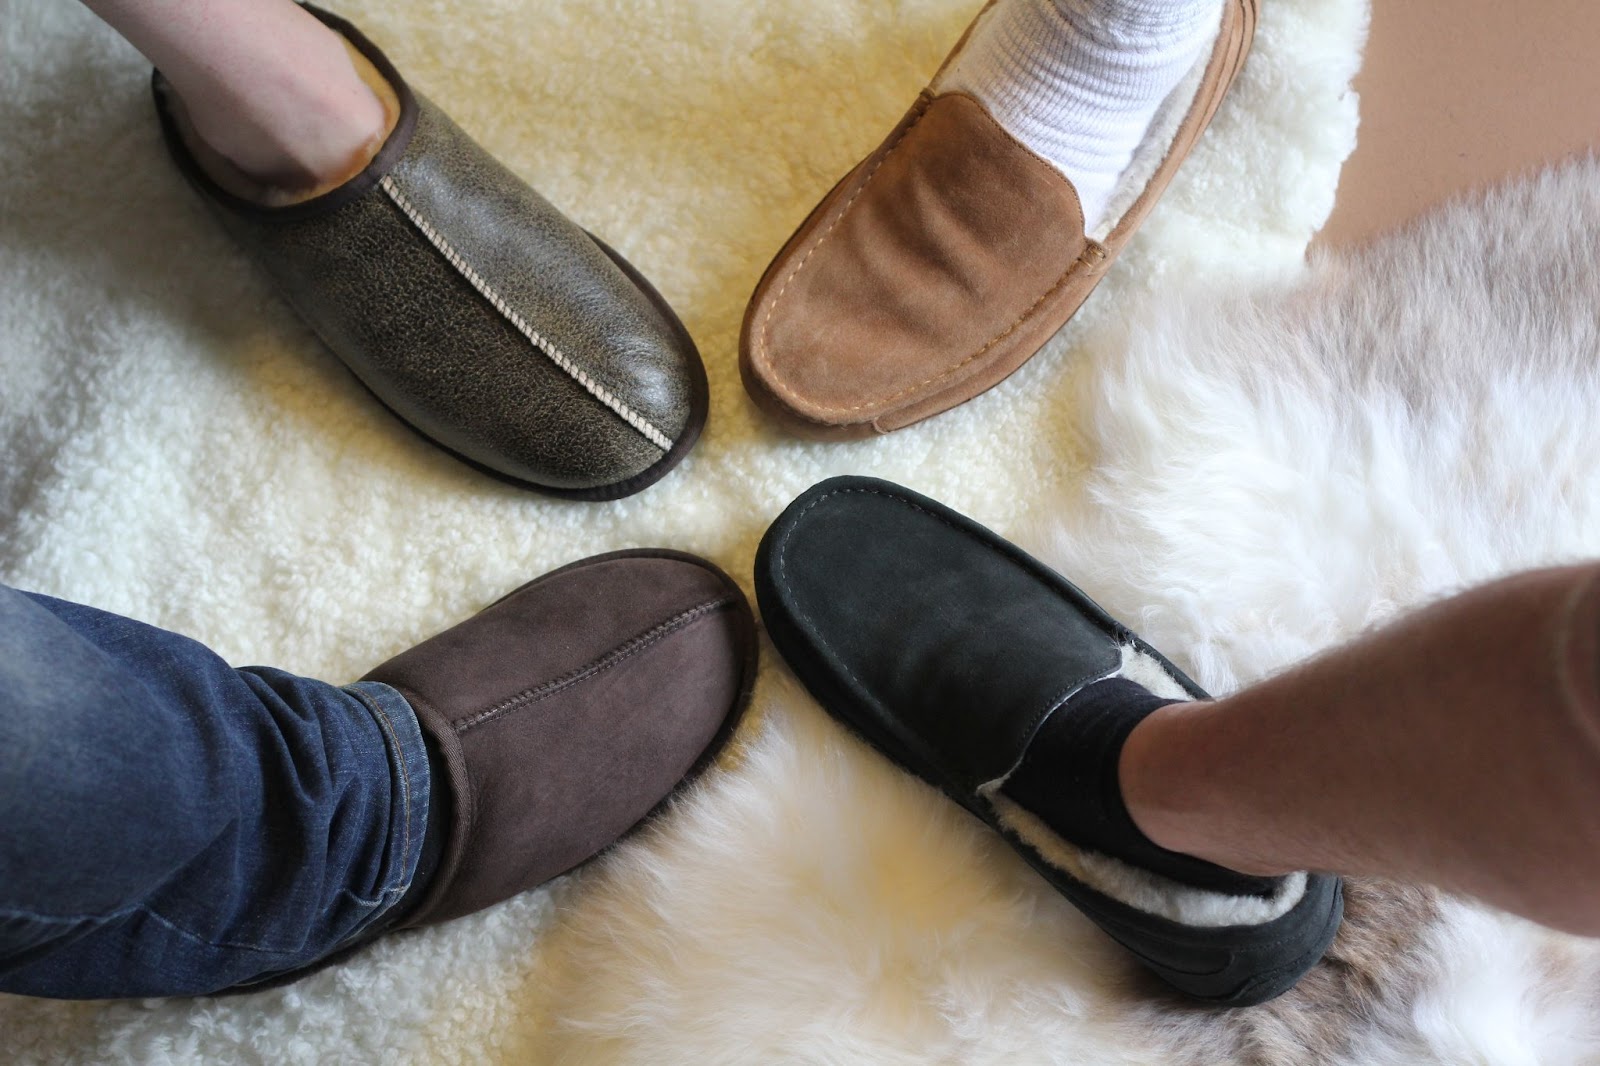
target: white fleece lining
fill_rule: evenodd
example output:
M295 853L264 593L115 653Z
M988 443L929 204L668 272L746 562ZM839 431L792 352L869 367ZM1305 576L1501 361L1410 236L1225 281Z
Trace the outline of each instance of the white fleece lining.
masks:
M1220 34L1222 22L1220 16L1216 29L1202 49L1196 63L1162 102L1107 202L1100 221L1085 235L1093 241L1104 241L1149 184L1151 178L1165 159L1197 95L1215 53L1216 39ZM958 67L957 57L952 57L929 84L929 92L935 95L943 93ZM976 21L969 31L969 42L979 34ZM979 16L979 20L989 17L991 9L987 7Z
M1129 644L1121 648L1122 657L1121 666L1108 676L1124 678L1142 686L1154 695L1164 699L1191 700L1192 696L1182 685L1157 659Z
M1002 826L1018 837L1044 861L1100 893L1136 909L1183 925L1205 928L1263 924L1287 914L1304 895L1308 875L1299 872L1285 877L1271 897L1237 896L1193 888L1103 854L1082 849L1061 838L1039 818L1004 795L1001 790L1017 766L1001 777L980 786L976 792L993 808ZM1192 699L1176 679L1154 658L1131 645L1125 645L1120 666L1106 677L1124 677L1145 687L1154 694L1169 699Z
M1107 202L1100 221L1087 236L1094 241L1102 241L1112 232L1149 184L1152 177L1164 161L1197 96L1214 54L1222 23L1220 18L1217 27L1196 63L1161 104Z

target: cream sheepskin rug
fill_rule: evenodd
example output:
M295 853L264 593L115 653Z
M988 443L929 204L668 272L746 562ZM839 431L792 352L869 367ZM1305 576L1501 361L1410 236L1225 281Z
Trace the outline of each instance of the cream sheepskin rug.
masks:
M704 553L745 579L761 532L788 500L825 475L858 471L900 480L1033 545L1218 691L1241 684L1443 590L1511 568L1599 550L1593 173L1576 173L1359 260L1299 265L1355 136L1354 72L1364 24L1364 0L1271 0L1242 80L1163 204L1087 311L1021 374L957 412L877 442L826 446L789 441L759 418L739 389L734 357L740 312L766 261L831 183L892 125L974 12L976 0L680 0L676 3L359 0L342 6L428 94L552 200L630 255L678 308L706 354L714 401L709 434L683 468L644 495L609 505L556 503L486 480L419 441L374 404L229 246L161 154L140 58L76 4L10 0L0 10L0 234L0 447L0 580L133 615L204 639L227 657L344 681L558 563L615 547L666 545ZM1270 1008L1215 1015L1167 997L980 826L840 733L768 654L751 719L732 758L650 829L581 874L451 926L382 941L360 957L286 989L215 1001L61 1004L0 997L0 1047L7 1062L139 1063L1572 1063L1600 1060L1589 947L1414 888L1352 885L1349 925L1330 962ZM1218 302L1217 291L1249 282L1271 289Z

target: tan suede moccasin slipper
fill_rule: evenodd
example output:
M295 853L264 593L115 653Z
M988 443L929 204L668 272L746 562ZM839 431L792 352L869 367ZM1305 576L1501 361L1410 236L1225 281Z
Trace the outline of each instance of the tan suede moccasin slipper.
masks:
M1215 47L1167 100L1123 178L1102 233L1086 234L1077 193L1062 174L1003 130L977 100L964 93L939 91L938 74L889 137L826 196L768 267L747 309L741 341L741 371L747 389L759 405L801 436L846 440L899 429L961 404L999 383L1037 352L1076 312L1152 208L1213 117L1243 63L1253 36L1259 0L1226 0ZM940 71L949 67L994 5L986 5Z

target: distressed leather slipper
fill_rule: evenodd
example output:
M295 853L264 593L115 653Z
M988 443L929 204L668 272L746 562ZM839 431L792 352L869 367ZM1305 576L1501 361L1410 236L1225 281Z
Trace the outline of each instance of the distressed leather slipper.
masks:
M377 71L399 104L395 126L368 166L345 183L305 201L275 206L238 195L218 182L198 158L178 117L178 104L159 72L154 75L155 101L166 143L179 168L288 302L382 403L426 438L492 476L553 495L582 500L610 500L646 489L683 459L702 431L709 407L706 377L698 352L678 317L629 263L578 227L481 148L428 99L412 91L387 58L351 24L307 6Z
M932 500L887 482L850 476L822 482L795 500L766 532L756 560L756 589L764 624L779 652L825 709L902 768L933 785L997 831L1055 888L1162 980L1191 997L1231 1007L1258 1003L1284 992L1320 959L1341 922L1343 889L1338 878L1305 873L1270 879L1265 891L1233 894L1168 877L1073 843L1001 791L1052 716L1092 684L1121 676L1167 698L1206 698L1193 681L1068 582L997 535Z
M840 181L778 253L755 290L743 321L740 366L746 389L758 405L799 436L845 440L894 431L959 405L994 386L1032 357L1074 314L1139 227L1209 124L1245 59L1255 29L1257 0L1226 0L1214 49L1167 100L1121 181L1104 233L1086 234L1077 195L1068 179L1005 132L970 94L941 91L939 74L884 142ZM994 4L990 1L940 70L948 69Z

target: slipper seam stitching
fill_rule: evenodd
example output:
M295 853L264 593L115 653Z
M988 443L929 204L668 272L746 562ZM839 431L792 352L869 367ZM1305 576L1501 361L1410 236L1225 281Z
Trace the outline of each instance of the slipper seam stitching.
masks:
M472 287L481 295L525 338L577 383L652 444L666 452L672 449L674 442L652 423L581 368L557 346L532 327L470 264L422 214L400 190L392 175L384 175L377 184L429 242Z
M815 411L823 415L852 414L865 410L883 407L908 394L950 377L981 357L1012 334L1036 313L1041 304L1058 292L1085 267L1092 269L1105 265L1113 256L1102 242L1085 236L1086 248L1061 277L1053 284L1009 326L968 357L930 377L888 396L851 406L819 406L808 404ZM765 320L759 342L760 353L769 367L773 366L767 356L767 342L770 331L770 322L783 291L805 265L806 261L821 245L833 228L841 222L856 198L866 189L866 182L845 206L840 215L797 266L773 299ZM771 382L774 389L795 403L806 403L805 399L774 375ZM1231 74L1219 84L1220 92L1214 100L1218 105L1226 96L1243 62L1235 64ZM940 95L963 95L977 103L985 118L1014 141L1016 140L995 120L981 104L969 95L952 93ZM1226 47L1231 51L1237 42L1231 41L1225 42L1219 41L1209 62L1216 62L1221 48ZM936 98L929 98L922 113L901 135L901 141L921 119ZM1202 105L1199 95L1190 103L1190 111L1185 120L1185 124L1193 117L1195 108ZM1216 109L1212 107L1199 132L1203 134L1216 114ZM1017 140L1020 147L1035 159L1041 158ZM899 144L898 139L892 149L879 160L879 167ZM1077 195L1071 181L1063 176L1075 199ZM1158 175L1170 156L1170 145L1169 156L1163 158L1162 166L1157 169ZM1224 64L1233 58L1230 54L1224 53ZM1241 8L1247 4L1249 0L1237 0ZM1198 134L1190 146L1190 152L1199 138ZM1228 16L1225 9L1224 20ZM1213 101L1205 101L1208 106ZM874 176L878 167L874 167Z
M540 702L573 685L597 675L645 650L704 616L734 605L736 601L733 596L726 596L680 612L676 615L632 637L585 664L558 677L523 691L487 709L452 723L458 735L478 726L490 722L523 705Z
M924 90L916 104L917 114L895 138L863 179L860 186L841 207L838 214L790 273L773 296L758 336L757 353L768 366L772 365L768 357L771 321L788 287L805 267L810 259L827 241L849 213L857 199L863 194L874 179L879 170L898 149L927 113L935 99Z

